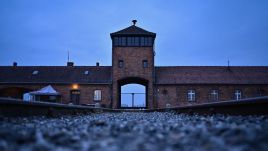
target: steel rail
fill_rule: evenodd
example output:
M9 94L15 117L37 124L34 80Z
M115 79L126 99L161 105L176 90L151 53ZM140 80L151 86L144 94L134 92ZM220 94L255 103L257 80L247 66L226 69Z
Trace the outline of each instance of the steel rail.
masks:
M265 97L247 98L248 99L234 100L226 101L214 102L198 104L182 106L166 108L164 109L160 108L151 110L152 111L159 111L159 112L168 110L173 111L180 113L195 114L216 114L237 115L268 115L268 98L266 95Z
M31 116L39 116L43 115L47 116L54 117L65 115L70 115L85 114L107 112L162 112L173 111L177 113L198 114L215 114L238 115L268 115L268 96L264 97L250 98L246 99L226 101L207 103L182 106L166 108L150 109L115 109L96 107L87 106L79 105L73 105L54 103L42 102L38 102L34 101L28 102L17 99L4 98L0 98L0 116L3 117Z

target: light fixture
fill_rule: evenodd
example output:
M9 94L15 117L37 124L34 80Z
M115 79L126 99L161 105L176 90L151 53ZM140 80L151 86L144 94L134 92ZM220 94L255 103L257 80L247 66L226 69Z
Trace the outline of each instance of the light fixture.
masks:
M73 84L72 87L72 89L78 89L78 84Z

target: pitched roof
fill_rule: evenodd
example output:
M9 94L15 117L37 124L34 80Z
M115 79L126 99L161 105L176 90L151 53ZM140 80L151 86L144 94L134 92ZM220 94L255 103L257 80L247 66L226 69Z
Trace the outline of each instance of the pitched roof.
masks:
M228 67L224 66L177 66L173 67L155 67L156 77L156 84L268 84L268 66L231 66L228 70ZM112 70L110 66L75 66L71 67L65 66L19 66L15 67L9 66L0 66L0 83L5 83L9 84L14 83L57 83L70 84L74 83L83 84L110 84L112 80L111 77L111 70ZM89 74L85 74L87 70Z
M155 33L151 32L150 32L139 27L135 25L132 25L128 27L119 31L109 34L111 35L111 37L118 35L122 36L125 35L136 35L147 36L151 36L155 37L156 35Z
M67 83L90 84L96 84L94 83L102 84L111 83L111 67L105 66L75 66L71 67L65 66L19 66L15 67L9 66L0 66L0 83ZM88 71L88 74L85 74L86 71Z
M42 95L58 95L59 93L50 85L47 86L40 89L40 90L29 92L29 94Z
M156 83L159 84L268 84L268 66L231 66L228 70L228 67L224 66L179 66L175 67L156 67Z

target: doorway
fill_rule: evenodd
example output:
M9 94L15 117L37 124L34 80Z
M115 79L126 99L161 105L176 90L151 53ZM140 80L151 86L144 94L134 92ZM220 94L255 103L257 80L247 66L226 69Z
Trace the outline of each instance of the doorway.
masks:
M80 103L80 90L71 90L70 93L70 103L77 105Z
M119 108L147 108L148 106L148 81L144 79L140 78L135 78L131 77L133 78L127 78L123 79L118 82L118 90Z
M146 87L142 85L138 84L127 84L122 86L121 87L121 107L130 108L145 108L146 106Z

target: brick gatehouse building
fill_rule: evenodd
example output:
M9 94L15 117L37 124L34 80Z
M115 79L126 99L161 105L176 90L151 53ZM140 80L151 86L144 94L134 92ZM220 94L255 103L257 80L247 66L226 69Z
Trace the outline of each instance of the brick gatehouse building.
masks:
M75 66L72 62L68 62L66 66L19 66L15 63L11 66L0 66L0 97L22 98L24 93L37 90L50 84L55 90L61 94L61 103L87 104L92 104L99 103L106 107L117 108L121 108L121 86L132 83L140 84L146 87L146 99L144 108L159 108L169 106L178 106L202 103L213 101L235 100L245 98L264 96L268 95L268 66L163 66L159 67L154 65L154 45L156 34L145 30L136 26L136 21L134 20L131 26L119 31L110 34L112 41L112 66L99 66L98 62L95 66Z

